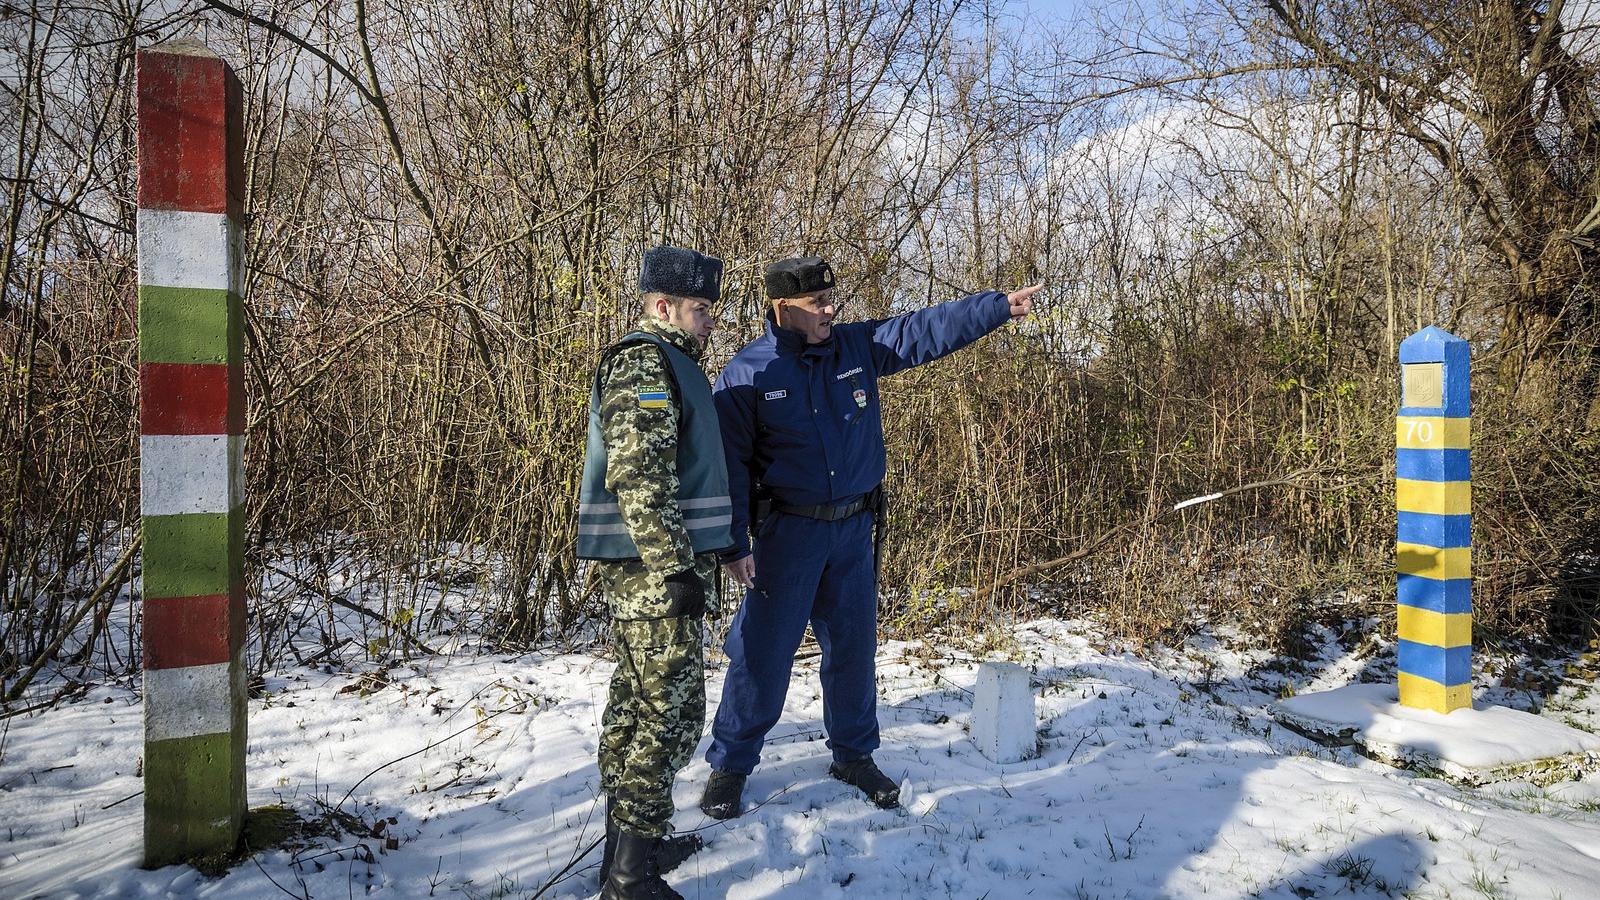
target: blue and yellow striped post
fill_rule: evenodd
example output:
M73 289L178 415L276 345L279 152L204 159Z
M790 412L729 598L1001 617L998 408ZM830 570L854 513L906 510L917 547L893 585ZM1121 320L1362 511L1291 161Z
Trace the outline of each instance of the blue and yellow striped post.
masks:
M1401 705L1446 713L1471 706L1471 534L1469 349L1466 341L1432 325L1403 340L1399 351L1404 391L1397 420L1397 570L1398 692Z

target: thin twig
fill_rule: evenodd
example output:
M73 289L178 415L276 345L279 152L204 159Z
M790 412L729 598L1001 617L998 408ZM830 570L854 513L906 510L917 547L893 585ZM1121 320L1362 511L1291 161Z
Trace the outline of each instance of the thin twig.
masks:
M115 801L101 807L102 810L108 810L129 800L133 799L142 795L145 791L141 790Z
M297 895L280 884L269 874L256 856L252 852L249 857L267 880L284 893L299 900L310 900L308 889L304 895ZM249 850L248 844L246 845L247 853ZM302 882L303 891L305 889Z
M530 697L483 717L472 724L435 741L417 750L387 762L368 772L352 786L333 809L338 812L359 786L375 774L397 763L426 752L466 732L479 727L485 722L489 721L505 713L525 706L535 698Z
M585 849L571 860L549 880L543 885L531 896L530 900L536 900L557 884L564 880L570 870L591 853L604 839L603 835L596 839Z

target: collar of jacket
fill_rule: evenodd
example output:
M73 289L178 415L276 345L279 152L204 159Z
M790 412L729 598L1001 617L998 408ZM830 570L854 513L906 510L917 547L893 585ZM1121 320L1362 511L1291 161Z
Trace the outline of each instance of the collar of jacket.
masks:
M780 327L776 322L773 312L770 308L766 313L767 333L772 337L775 347L779 353L813 356L827 356L835 353L836 345L834 333L837 329L837 323L827 339L817 345L808 343L805 334L801 331Z
M686 330L651 316L644 316L637 324L636 329L656 335L698 362L702 357L703 349L697 337Z

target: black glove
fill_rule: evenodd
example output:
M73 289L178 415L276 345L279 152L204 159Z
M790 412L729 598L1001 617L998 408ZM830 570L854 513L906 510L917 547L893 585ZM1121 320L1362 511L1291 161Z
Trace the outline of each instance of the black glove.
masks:
M665 617L699 617L705 614L707 596L704 584L692 567L666 576L664 582L666 596L669 602Z

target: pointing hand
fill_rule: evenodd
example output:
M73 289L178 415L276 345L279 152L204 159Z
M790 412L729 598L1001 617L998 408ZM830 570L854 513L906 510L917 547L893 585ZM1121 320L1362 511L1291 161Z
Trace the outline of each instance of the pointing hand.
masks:
M1015 291L1007 296L1010 308L1010 313L1013 320L1021 319L1029 314L1033 307L1033 295L1043 287L1042 283Z

